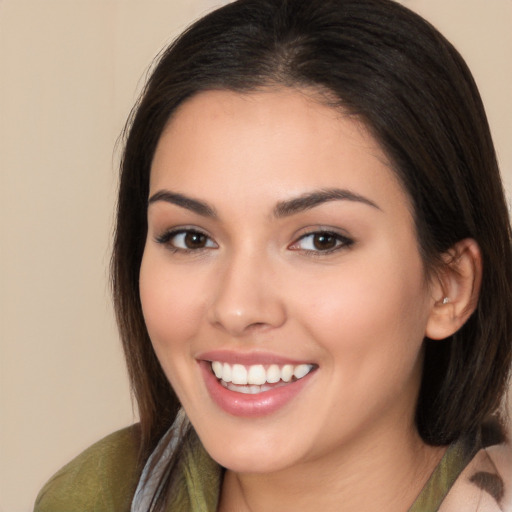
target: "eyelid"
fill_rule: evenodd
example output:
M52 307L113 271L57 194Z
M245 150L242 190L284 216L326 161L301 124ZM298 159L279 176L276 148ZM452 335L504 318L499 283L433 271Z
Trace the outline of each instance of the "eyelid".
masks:
M317 256L326 255L334 252L351 247L355 242L352 238L332 228L328 228L318 227L320 228L311 229L297 237L295 241L287 247L291 250L300 251ZM310 237L314 237L316 235L326 235L334 237L337 243L334 247L322 250L317 248L310 249L298 247L300 242Z
M164 230L161 234L154 237L155 242L163 245L173 252L190 253L198 253L205 250L209 250L218 248L218 244L213 239L205 230L192 226L179 226L181 227L172 228ZM203 247L192 248L182 247L178 247L172 244L171 240L180 235L190 234L188 233L201 235L207 238L207 244Z

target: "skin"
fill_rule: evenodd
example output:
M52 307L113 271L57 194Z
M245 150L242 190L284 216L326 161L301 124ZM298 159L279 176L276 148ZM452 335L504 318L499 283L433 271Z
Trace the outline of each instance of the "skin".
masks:
M358 120L319 103L311 92L288 89L271 89L244 95L227 91L202 92L184 103L170 121L159 142L151 169L150 198L161 192L177 193L208 204L216 217L159 198L151 201L148 208L148 235L140 273L140 294L146 323L157 357L207 451L218 463L227 468L219 510L338 510L341 502L344 510L405 511L412 503L445 450L424 445L416 430L413 419L421 375L422 343L443 292L427 278L420 254L409 200L378 145ZM316 369L300 393L277 412L252 419L228 414L212 402L197 362L201 355L211 349L253 354L262 351L314 364ZM345 189L365 200L332 199L307 209L276 216L276 205L323 189ZM170 230L187 228L204 233L203 247L187 250L183 235L163 238ZM328 231L342 236L330 251L315 247L313 233Z

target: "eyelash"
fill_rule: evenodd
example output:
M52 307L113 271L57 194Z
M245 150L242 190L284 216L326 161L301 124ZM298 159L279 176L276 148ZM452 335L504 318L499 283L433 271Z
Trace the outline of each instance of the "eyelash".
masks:
M302 251L308 255L319 256L333 253L350 247L354 244L354 240L335 232L327 230L317 230L303 235L287 247L291 250ZM174 230L170 230L155 238L156 242L160 244L165 245L173 252L188 253L197 253L204 250L208 250L218 248L217 244L205 233L197 229L184 228ZM181 235L187 237L188 235L204 237L205 241L205 246L193 248L189 247L178 247L172 243L172 240ZM322 237L327 238L334 242L335 246L325 249L300 249L299 244L310 237L313 244L315 244L314 237ZM183 240L185 246L186 241Z
M160 244L165 245L173 252L190 253L196 253L204 250L208 250L213 248L217 248L217 246L207 234L197 229L185 228L179 228L181 229L171 230L166 232L156 237L156 242ZM190 248L192 247L178 247L172 243L172 240L181 235L186 237L187 235L204 237L206 240L206 244L213 242L210 246L206 245L202 247Z
M354 240L335 232L327 230L318 230L316 231L310 232L303 235L295 242L289 246L290 249L295 250L301 250L309 255L320 256L330 254L338 251L342 249L346 249L350 247L354 244ZM298 246L300 242L311 238L312 244L315 244L314 237L324 237L332 240L335 244L334 246L326 249L302 249Z

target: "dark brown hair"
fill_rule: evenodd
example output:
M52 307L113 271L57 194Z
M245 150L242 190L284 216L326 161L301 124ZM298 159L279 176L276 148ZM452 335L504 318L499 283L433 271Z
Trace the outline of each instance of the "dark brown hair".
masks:
M115 306L133 389L139 408L142 434L142 458L146 457L176 416L179 405L153 351L143 320L138 286L139 270L146 237L146 216L150 169L155 148L166 123L180 104L201 90L222 89L244 92L270 86L307 87L326 92L335 105L358 116L365 123L388 156L412 202L420 247L427 270L438 267L440 255L466 236L477 240L483 257L483 280L477 309L462 329L449 339L438 342L427 340L423 377L416 417L418 430L428 444L447 444L479 426L487 415L496 411L504 394L511 361L511 252L508 214L486 116L475 83L463 59L450 43L423 19L391 0L239 0L215 11L194 24L163 52L129 121L122 164L112 271Z

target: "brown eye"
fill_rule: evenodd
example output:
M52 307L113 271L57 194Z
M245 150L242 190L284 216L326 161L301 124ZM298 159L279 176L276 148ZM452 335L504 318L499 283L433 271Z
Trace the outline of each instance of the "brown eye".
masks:
M312 240L314 248L320 251L323 251L332 249L336 246L338 242L338 238L334 234L328 233L318 233L313 235L313 240Z
M213 249L218 248L217 244L208 236L202 232L191 229L180 229L182 230L170 231L156 238L156 242L165 245L171 249L177 251L199 251L203 249Z
M329 231L316 231L303 236L288 248L295 250L301 250L309 253L326 254L337 251L341 249L350 247L354 242L354 241L338 233Z
M190 231L185 234L183 242L187 249L198 249L203 248L206 246L208 238L204 234L197 232Z

